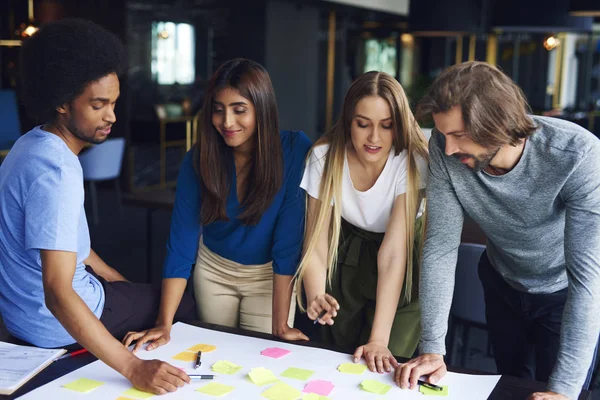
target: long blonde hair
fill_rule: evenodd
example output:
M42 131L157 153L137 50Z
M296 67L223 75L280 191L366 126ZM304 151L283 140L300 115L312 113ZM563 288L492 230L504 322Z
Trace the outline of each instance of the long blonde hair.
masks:
M315 148L328 143L329 148L326 156L319 194L320 205L311 222L314 230L305 232L303 256L295 276L297 300L301 310L306 311L302 301L302 283L308 262L316 247L331 207L331 222L328 235L327 278L328 286L331 286L338 255L339 236L341 231L342 185L343 170L346 147L351 140L351 126L356 106L361 99L372 96L377 96L386 100L390 108L394 131L393 146L396 155L406 149L409 155L407 164L408 180L406 199L406 273L404 285L404 296L407 303L411 302L413 278L413 256L415 233L415 222L421 198L419 187L419 173L415 158L415 154L428 161L427 141L411 112L408 100L402 87L392 76L382 72L372 71L362 75L353 82L345 98L341 116L334 126L314 144L308 156L308 160ZM307 226L310 216L307 212ZM420 248L417 252L420 256Z

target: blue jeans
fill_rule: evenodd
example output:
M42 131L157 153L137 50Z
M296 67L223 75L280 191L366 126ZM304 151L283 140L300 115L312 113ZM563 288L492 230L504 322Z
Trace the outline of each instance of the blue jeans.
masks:
M499 373L527 379L534 379L538 381L547 382L556 361L559 347L562 316L567 296L567 288L548 294L533 294L521 292L511 287L490 264L487 254L483 252L479 264L479 276L483 286L486 309L486 317L498 372Z

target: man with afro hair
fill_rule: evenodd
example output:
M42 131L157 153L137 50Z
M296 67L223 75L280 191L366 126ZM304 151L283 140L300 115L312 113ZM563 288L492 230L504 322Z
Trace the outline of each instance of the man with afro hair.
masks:
M45 25L31 38L24 42L21 51L21 71L24 103L29 112L41 124L19 138L0 167L0 311L10 333L17 338L40 347L82 346L130 380L138 389L159 394L173 391L191 381L189 377L179 369L158 360L144 361L134 355L118 341L129 331L145 329L155 324L161 292L149 285L128 282L120 273L110 267L91 249L89 232L84 207L83 173L77 156L86 143L100 144L107 139L116 120L114 109L120 93L118 75L122 70L124 51L118 38L103 28L88 21L65 19ZM195 317L195 307L192 296L187 294L178 311L178 318L189 319Z

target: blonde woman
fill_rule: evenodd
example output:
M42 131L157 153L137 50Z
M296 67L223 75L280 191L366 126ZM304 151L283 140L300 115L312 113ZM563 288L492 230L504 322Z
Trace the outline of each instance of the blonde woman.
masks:
M422 232L424 204L422 194L427 174L427 142L415 120L402 87L392 76L379 72L369 72L358 78L351 86L345 99L341 117L337 124L311 148L301 185L307 192L307 217L303 256L297 274L297 292L299 297L303 284L308 305L301 306L311 320L317 320L323 326L322 339L326 343L355 348L354 362L364 357L370 370L382 373L398 366L393 356L412 357L418 343L420 316L417 291L418 283L418 262Z

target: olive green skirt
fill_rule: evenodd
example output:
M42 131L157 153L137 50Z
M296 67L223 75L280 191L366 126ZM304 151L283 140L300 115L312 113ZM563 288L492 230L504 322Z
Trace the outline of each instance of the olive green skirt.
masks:
M378 274L377 259L378 252L384 237L384 233L372 233L354 226L343 219L338 254L338 263L332 280L331 293L341 305L333 326L322 326L321 337L325 343L351 348L366 344L370 336L375 313ZM420 340L420 309L418 299L418 267L415 262L413 273L412 300L408 305L403 303L404 292L402 292L392 327L388 347L394 356L411 358ZM419 217L415 227L415 261L420 242L423 221Z

